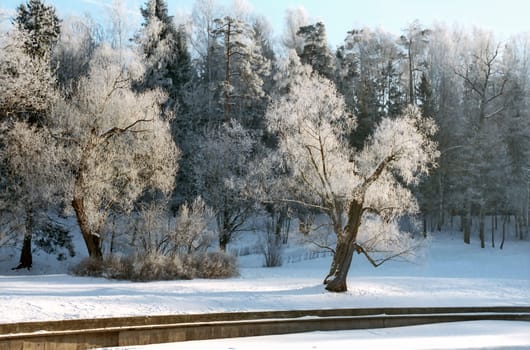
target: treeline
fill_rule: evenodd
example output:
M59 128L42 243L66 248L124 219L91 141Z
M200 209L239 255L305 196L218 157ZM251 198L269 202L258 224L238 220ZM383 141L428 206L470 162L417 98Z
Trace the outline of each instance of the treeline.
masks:
M32 0L18 6L10 28L0 40L1 206L3 232L19 232L24 236L20 267L31 267L31 239L48 231L51 213L74 214L91 257L133 248L168 255L205 250L215 240L222 251L250 218L266 212L268 231L281 237L290 216L310 225L312 213L323 211L342 225L336 214L343 213L364 184L371 187L369 172L359 168L368 160L356 159L374 148L385 149L401 136L383 130L386 120L405 120L416 135L431 135L431 123L419 123L413 105L427 118L434 120L438 129L432 138L437 142L439 153L419 142L418 157L408 157L417 169L398 166L400 154L373 156L374 167L385 165L395 182L380 183L380 193L396 193L423 179L414 191L420 206L406 205L405 213L417 211L433 229L442 229L453 216L460 216L466 243L470 241L473 219L478 220L478 236L485 245L485 216L515 217L519 239L528 237L530 184L529 50L530 37L522 35L499 42L492 33L477 29L466 31L441 26L427 27L415 21L399 35L369 28L355 28L345 34L344 44L333 51L327 41L324 22L313 23L303 9L287 10L281 40L277 40L266 18L237 8L222 10L209 0L197 0L191 17L178 23L169 14L165 0L148 0L141 9L142 22L139 28L129 28L127 9L118 1L110 8L108 23L100 24L89 18L57 18L54 8L38 0ZM347 143L350 150L320 142L314 150L351 154L344 157L321 157L313 169L321 187L326 188L326 161L360 163L346 170L356 179L342 196L307 186L311 181L287 155L289 141L307 136L294 133L281 119L312 112L329 114L329 134ZM301 106L297 103L316 92L300 88L319 89L340 99L330 108L322 108L327 102L314 97ZM398 210L390 208L391 215L375 208L384 203L381 198L360 212L395 219ZM318 131L326 123L314 121L314 137L328 137ZM216 221L215 233L206 223L211 217ZM4 233L2 239L9 240L15 236ZM329 83L307 81L323 79Z

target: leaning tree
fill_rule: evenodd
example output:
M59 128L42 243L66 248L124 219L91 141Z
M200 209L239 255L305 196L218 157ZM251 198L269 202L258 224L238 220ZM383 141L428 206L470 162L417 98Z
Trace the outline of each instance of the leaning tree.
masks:
M279 136L279 150L288 161L294 178L304 189L304 200L308 205L319 208L329 217L336 239L333 262L324 282L328 291L343 292L347 290L346 280L354 253L364 254L375 267L389 259L410 252L412 245L410 235L398 230L397 218L417 211L417 205L409 186L417 183L433 167L438 156L437 145L431 139L437 128L431 119L422 117L419 109L410 106L399 118L386 118L381 121L360 152L349 147L347 136L356 125L356 119L347 112L344 100L338 93L333 83L318 75L306 74L292 82L288 93L271 104L267 113L269 129ZM386 251L386 255L377 259L371 255L376 251Z

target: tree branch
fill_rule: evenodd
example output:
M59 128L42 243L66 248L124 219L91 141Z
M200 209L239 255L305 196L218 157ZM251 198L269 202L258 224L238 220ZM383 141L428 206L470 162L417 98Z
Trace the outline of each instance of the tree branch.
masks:
M377 181L377 180L382 173L386 167L391 161L395 160L396 156L395 154L392 154L383 159L383 160L377 167L371 175L366 179L364 184L363 185L364 189L368 188L373 182Z
M326 212L330 210L330 208L322 206L309 203L303 201L287 199L280 199L277 201L283 202L297 204L304 205L302 206L313 208L322 210L326 211ZM274 203L274 201L264 201L264 203Z
M138 120L137 120L131 124L124 128L122 128L114 127L100 135L99 137L106 141L107 140L116 135L122 134L128 131L135 126L140 123L145 122L150 122L154 120L152 119L140 119Z
M354 248L358 254L363 254L373 266L377 268L386 262L390 260L392 260L409 252L414 248L410 248L387 257L383 259L376 260L370 256L370 255L363 246L358 243L354 243Z

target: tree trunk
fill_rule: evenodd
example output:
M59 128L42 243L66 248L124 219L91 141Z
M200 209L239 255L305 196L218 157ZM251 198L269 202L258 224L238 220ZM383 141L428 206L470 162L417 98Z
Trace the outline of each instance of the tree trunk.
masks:
M445 222L445 197L444 188L441 173L438 177L439 183L439 195L440 195L438 219L437 228L438 232L441 232L443 226Z
M34 223L34 219L32 210L27 210L25 224L25 231L23 243L19 263L19 265L12 270L14 270L27 268L29 271L32 267L32 248L31 250L32 242L32 235Z
M495 239L496 221L496 214L491 216L491 240L492 248L495 248Z
M328 291L335 292L343 292L347 291L347 277L355 249L355 245L359 228L361 223L363 200L352 200L349 207L347 223L342 233L340 232L337 233L338 240L336 249L330 271L324 282Z
M500 245L500 249L502 250L505 242L506 234L506 227L508 220L508 216L506 215L505 214L503 218L502 229L502 240Z
M471 210L467 208L467 212L462 216L462 222L464 238L464 243L469 244L470 244L471 228Z
M481 248L485 248L485 216L483 206L481 206L479 216L479 236L480 240Z
M26 232L24 237L19 264L15 269L22 269L27 268L29 271L32 267L32 252L31 248L32 244L32 236L31 232Z
M517 230L519 238L521 241L524 240L524 220L523 215L517 215L515 218L515 219L517 223Z
M347 277L351 264L353 256L354 250L354 243L349 244L346 240L337 242L336 252L334 254L332 266L330 270L330 275L325 279L324 284L326 284L326 290L333 292L347 292Z
M101 248L101 243L99 235L92 232L84 204L83 198L74 195L74 198L72 202L72 205L76 214L77 221L82 235L87 247L88 252L90 257L98 259L102 259L103 256Z
M422 231L424 239L425 238L427 238L427 217L425 212L423 215L423 226Z
M219 237L219 245L220 251L225 252L226 252L227 246L229 242L229 240L228 236L225 232L221 232L220 236Z
M227 124L230 120L230 67L231 49L230 45L231 27L231 21L228 21L228 25L227 30L225 37L226 52L225 73L225 92L224 115L225 121Z

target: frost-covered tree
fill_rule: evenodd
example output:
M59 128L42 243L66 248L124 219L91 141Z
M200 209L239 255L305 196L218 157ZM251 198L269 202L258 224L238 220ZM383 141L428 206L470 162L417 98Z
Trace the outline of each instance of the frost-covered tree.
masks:
M425 63L422 57L428 42L428 38L431 32L429 29L425 28L416 20L409 24L404 33L399 38L400 45L404 48L407 61L408 83L408 99L409 103L414 105L417 103L416 96L417 77L421 67Z
M64 18L61 28L61 34L53 52L51 58L52 66L56 75L58 84L63 90L68 91L76 86L79 79L88 73L90 61L98 45L98 40L97 29L90 17L72 17Z
M172 16L168 15L167 1L163 0L148 0L141 9L141 13L144 20L142 27L135 38L141 50L145 67L145 73L137 87L141 91L158 88L163 89L168 95L169 100L165 102L165 108L172 111L177 107L184 108L183 91L185 85L190 79L191 70L186 38L186 34L183 27L177 29Z
M102 258L102 230L111 211L129 211L137 199L148 190L157 190L167 193L173 190L179 152L172 140L168 122L161 119L159 106L166 96L158 90L141 93L135 93L132 88L132 80L137 77L135 71L136 66L131 62L128 69L118 64L119 58L113 50L103 44L92 60L88 76L81 79L71 102L62 101L55 106L53 132L56 138L62 139L68 149L69 158L62 160L70 170L66 181L69 191L69 197L90 256L97 258Z
M219 238L219 248L224 251L235 233L241 230L246 221L253 212L253 200L244 194L246 177L256 141L254 136L234 120L227 124L223 124L219 129L208 132L199 142L199 147L193 161L197 189L207 205L211 207L215 214Z
M301 27L306 26L310 24L310 19L308 14L303 7L296 7L294 8L288 8L285 13L285 24L284 31L282 37L282 42L287 50L295 50L299 56L302 52L304 44L304 38L297 34Z
M38 213L52 201L50 194L52 186L49 191L34 188L37 182L42 186L51 178L42 172L50 160L47 155L53 144L42 141L48 140L42 130L36 130L47 124L51 107L56 99L55 81L47 59L36 56L31 56L26 49L25 43L30 33L14 28L11 33L0 35L0 150L2 161L0 166L2 194L0 199L10 211L20 213L20 217L25 218L25 231L19 268L32 268L31 241L36 224ZM41 152L38 156L32 152Z
M348 33L343 45L337 51L337 63L338 69L337 86L344 96L349 107L358 118L358 127L352 135L351 144L359 149L363 148L366 139L372 132L381 119L386 116L398 116L405 105L404 92L402 77L402 54L396 42L397 38L391 34L380 30L373 31L366 28L360 30L353 30Z
M0 34L0 120L13 119L37 121L45 115L56 95L54 87L55 79L47 61L37 57L33 58L26 52L24 43L28 35L27 32L15 30L7 34Z
M502 133L498 132L497 119L502 117L505 108L503 95L507 93L511 73L510 68L502 64L502 51L501 44L495 40L493 34L483 31L475 30L470 38L466 38L468 43L460 53L460 61L456 63L455 74L462 79L464 98L462 109L465 129L462 135L461 144L468 151L460 153L458 158L463 170L459 180L466 194L464 199L466 214L469 218L473 213L473 208L477 208L476 212L479 220L479 235L481 246L485 247L484 238L485 214L491 204L499 201L493 199L495 191L492 186L501 179L506 177L502 175L503 170L508 168L505 162L507 158L506 148L502 140ZM464 229L464 241L469 244L469 233L471 229L471 220L467 220Z
M214 21L215 26L212 32L224 49L224 63L222 69L224 73L224 80L219 83L220 93L220 101L223 105L224 121L229 122L233 118L246 125L252 125L252 106L266 95L263 88L264 77L269 75L270 69L270 62L265 56L260 42L255 40L254 29L245 21L237 17L225 16Z
M62 172L60 158L61 149L57 141L43 127L37 127L26 122L16 122L5 126L1 133L3 147L0 148L0 158L7 168L6 176L8 181L6 188L9 197L3 198L9 206L9 211L23 219L24 237L19 265L15 268L32 268L32 240L39 221L42 220L42 216L60 201L64 193Z
M397 230L397 218L405 214L415 212L417 208L413 195L407 185L415 184L433 166L438 153L436 145L430 138L436 129L432 120L421 116L417 108L409 108L398 118L383 118L361 152L353 152L344 136L355 126L355 119L348 114L344 100L338 93L332 82L321 77L307 75L293 86L288 93L270 106L267 115L270 129L277 134L280 140L279 150L286 157L296 179L302 186L310 200L309 205L319 207L329 218L337 240L333 261L329 273L324 282L329 291L342 292L347 290L346 279L354 252L362 253L376 266L390 257L378 262L370 256L370 251L379 250L392 251L391 256L410 250L408 235ZM375 225L381 228L377 229L366 225Z
M519 233L519 238L524 238L524 227L527 233L530 226L530 126L528 95L530 86L528 79L530 70L530 57L528 51L530 43L529 36L522 35L512 39L510 43L506 46L503 58L503 65L511 67L512 73L507 89L510 93L504 96L505 111L502 126L503 133L512 172L509 178L509 186L506 196L509 200L505 202L506 209L517 213Z
M60 32L60 19L56 16L54 7L45 5L42 0L30 0L25 4L21 4L17 9L17 14L14 21L19 29L28 33L25 38L24 45L26 50L31 57L49 58L53 48L58 40Z

